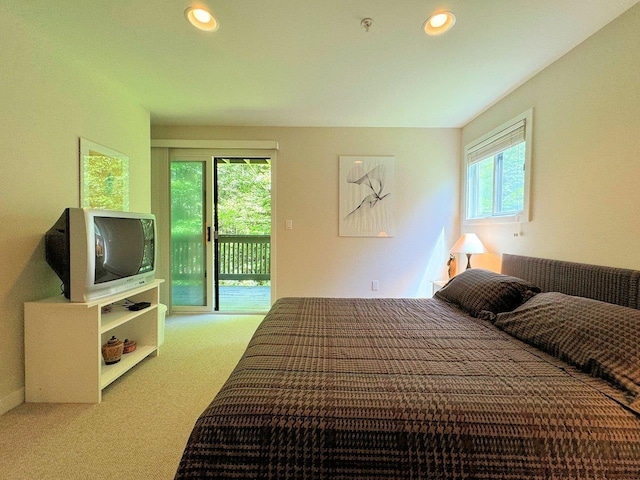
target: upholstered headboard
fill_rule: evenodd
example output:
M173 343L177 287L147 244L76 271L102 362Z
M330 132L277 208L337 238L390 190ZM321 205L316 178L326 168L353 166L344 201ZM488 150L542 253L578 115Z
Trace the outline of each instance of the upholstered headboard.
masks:
M502 273L510 275L524 279L540 287L542 291L554 291L576 296L585 297L634 308L640 309L640 271L555 260L507 254L502 254Z

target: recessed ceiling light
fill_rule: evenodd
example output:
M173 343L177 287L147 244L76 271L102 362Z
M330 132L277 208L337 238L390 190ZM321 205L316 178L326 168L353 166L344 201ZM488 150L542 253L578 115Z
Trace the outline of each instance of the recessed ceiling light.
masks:
M202 7L190 7L185 10L185 16L192 25L201 30L206 31L214 31L218 29L219 23L208 10Z
M452 28L455 23L456 19L453 13L449 12L439 12L430 16L424 23L423 28L426 34L431 35L439 35L447 31Z

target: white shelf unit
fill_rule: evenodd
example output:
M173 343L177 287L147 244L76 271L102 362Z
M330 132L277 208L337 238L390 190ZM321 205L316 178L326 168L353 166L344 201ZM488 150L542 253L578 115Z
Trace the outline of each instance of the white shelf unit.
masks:
M73 303L61 296L25 303L25 398L27 402L89 403L100 403L102 395L102 390L148 356L156 356L159 352L159 286L164 280L156 280L149 284L87 303ZM114 335L121 340L136 340L137 348L132 352L124 355L118 363L106 366L101 353L101 347ZM150 302L150 307L137 311L131 311L123 306L126 300L133 302ZM103 308L109 306L112 310L103 312Z

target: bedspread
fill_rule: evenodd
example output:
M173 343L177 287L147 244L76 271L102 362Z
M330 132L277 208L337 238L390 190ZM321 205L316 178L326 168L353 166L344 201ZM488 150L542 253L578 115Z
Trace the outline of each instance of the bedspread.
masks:
M616 400L617 390L509 336L484 320L473 318L440 299L373 299L285 298L277 301L256 332L233 374L198 420L186 447L175 478L338 479L500 479L640 479L640 417Z

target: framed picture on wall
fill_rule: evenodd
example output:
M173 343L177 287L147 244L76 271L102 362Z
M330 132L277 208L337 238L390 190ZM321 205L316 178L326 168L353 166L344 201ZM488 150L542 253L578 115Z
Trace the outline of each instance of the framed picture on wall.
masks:
M395 235L395 157L389 156L340 156L339 205L340 212L339 235L344 236L377 237L391 237Z
M123 154L80 137L80 207L125 211L129 211L129 158Z

